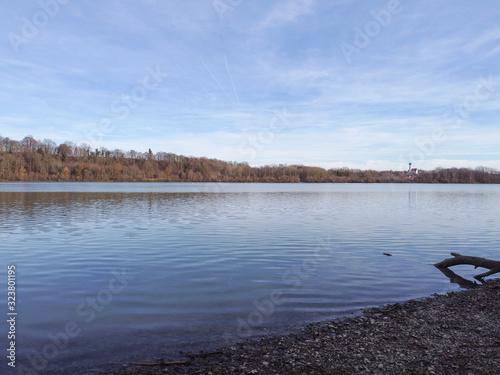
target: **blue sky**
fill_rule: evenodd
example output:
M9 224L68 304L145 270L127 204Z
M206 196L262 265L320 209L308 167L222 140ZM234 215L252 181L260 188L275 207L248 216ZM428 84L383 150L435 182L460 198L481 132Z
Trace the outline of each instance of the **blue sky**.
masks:
M233 161L247 161L251 166L277 163L370 169L404 169L410 160L419 168L487 166L500 169L500 7L498 0L408 1L232 0L112 1L43 0L0 3L0 135L19 140L29 134L38 139L51 138L59 144L67 140L110 149L161 151Z

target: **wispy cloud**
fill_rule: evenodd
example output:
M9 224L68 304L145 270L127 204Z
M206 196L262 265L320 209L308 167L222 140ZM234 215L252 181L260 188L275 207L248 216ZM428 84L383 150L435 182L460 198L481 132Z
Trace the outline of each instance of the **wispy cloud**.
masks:
M262 31L271 28L279 28L295 21L301 16L311 14L313 5L315 4L315 0L292 0L294 1L281 2L277 2L274 6L263 18L257 25L257 30Z
M250 161L252 165L278 163L376 168L396 168L405 160L421 153L419 145L428 141L436 131L446 131L446 139L420 158L419 164L429 166L468 163L490 165L500 157L496 149L500 136L496 128L500 114L499 7L487 2L401 2L402 10L348 64L338 46L344 41L351 42L358 29L376 20L373 14L387 9L387 1L362 5L354 1L321 2L310 0L255 2L245 1L234 7L229 16L221 20L211 2L197 2L148 0L139 3L130 0L102 2L70 2L15 54L6 35L12 31L22 34L23 22L32 22L33 14L41 9L37 3L0 4L0 50L0 135L16 138L31 134L38 138L52 138L57 142L68 140L84 142L86 131L97 132L100 119L116 116L112 105L118 100L130 100L149 66L159 63L166 75L161 85L137 104L127 117L116 120L114 131L102 135L100 145L110 148L163 151L241 161ZM252 155L241 152L241 144L268 131L273 112L284 108L293 114L285 129L273 135L272 142L261 142ZM476 103L474 95L479 81L491 76L494 82L487 96ZM459 122L450 120L450 114L462 117Z

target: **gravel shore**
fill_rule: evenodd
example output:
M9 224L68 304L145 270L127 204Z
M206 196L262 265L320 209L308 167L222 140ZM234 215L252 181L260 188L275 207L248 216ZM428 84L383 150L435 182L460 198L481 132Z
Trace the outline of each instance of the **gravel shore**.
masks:
M101 374L117 375L132 374L298 374L500 374L500 279L494 279L477 288L433 296L420 300L414 300L367 310L361 316L311 324L297 334L282 335L247 341L232 347L226 347L212 353L199 353L194 355L164 360L186 361L186 364L149 366L126 365L117 368L101 369Z

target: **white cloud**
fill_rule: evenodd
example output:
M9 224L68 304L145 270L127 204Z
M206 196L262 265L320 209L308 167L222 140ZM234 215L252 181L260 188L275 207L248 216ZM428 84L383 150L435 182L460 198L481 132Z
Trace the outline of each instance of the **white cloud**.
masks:
M294 1L278 2L269 13L267 13L260 23L259 22L256 29L259 31L263 31L270 28L277 28L295 21L300 17L304 15L311 14L313 5L315 4L315 0L292 0Z
M500 11L481 3L469 4L464 2L404 3L402 12L347 64L339 49L339 42L354 37L354 27L361 27L372 18L370 6L360 7L357 2L272 1L265 3L241 2L221 21L209 0L196 6L184 1L163 2L152 0L139 3L125 0L102 4L96 1L67 4L57 17L24 45L18 54L6 49L1 57L2 75L0 82L0 135L19 139L30 133L39 138L81 141L83 129L96 129L101 118L116 116L111 107L115 100L128 96L144 75L146 66L159 63L168 74L159 87L134 106L127 117L116 121L116 129L102 139L108 148L165 151L243 161L256 165L275 163L363 166L367 168L398 165L418 150L417 141L425 141L438 129L452 130L447 141L425 160L469 161L473 163L489 162L498 157L495 146L500 140L500 135L496 130L499 115L500 85L463 118L457 127L443 116L450 111L455 116L468 98L474 95L479 80L489 76L500 77L500 69L496 61L500 31L496 23ZM284 129L254 155L237 149L244 141L269 130L272 111L285 109L292 115ZM0 14L0 33L16 26L12 15L29 16L34 9L19 5Z

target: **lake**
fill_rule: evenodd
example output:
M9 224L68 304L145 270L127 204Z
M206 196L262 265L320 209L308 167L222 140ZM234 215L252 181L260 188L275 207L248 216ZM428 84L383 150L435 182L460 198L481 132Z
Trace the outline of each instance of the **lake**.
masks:
M0 183L0 250L4 275L0 290L7 301L7 265L16 265L17 316L16 335L17 365L43 374L65 366L95 367L101 364L179 357L179 351L211 350L250 337L277 333L299 328L310 322L349 315L363 308L460 289L431 264L448 257L451 251L496 259L500 258L500 185L356 184L247 184L169 183ZM480 271L470 266L460 266L453 269L469 279ZM6 333L2 335L3 349L8 348ZM3 318L2 332L7 332L8 326Z

